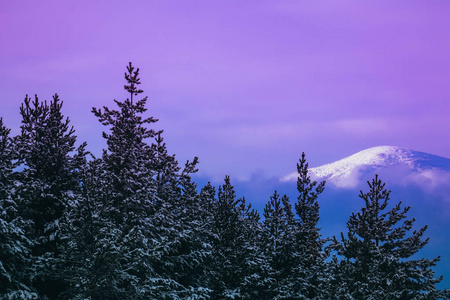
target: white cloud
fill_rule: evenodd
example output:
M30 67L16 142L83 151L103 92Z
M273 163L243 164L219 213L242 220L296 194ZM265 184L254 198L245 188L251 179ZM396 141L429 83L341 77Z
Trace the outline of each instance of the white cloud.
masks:
M374 134L388 130L389 128L387 121L383 119L346 119L335 122L336 129L344 131L342 132L348 133L354 135L361 135Z

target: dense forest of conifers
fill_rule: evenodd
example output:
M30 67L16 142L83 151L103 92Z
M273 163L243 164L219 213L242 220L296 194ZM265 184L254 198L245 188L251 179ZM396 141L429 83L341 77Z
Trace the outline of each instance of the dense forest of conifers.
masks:
M408 208L398 204L390 205L389 192L376 176L360 196L365 204L361 211L351 215L347 225L348 231L339 237L323 238L318 227L319 213L318 198L326 185L311 180L304 153L298 163L298 198L293 200L274 192L267 203L262 216L242 199L237 199L229 177L217 189L210 184L199 188L190 176L197 171L197 157L181 166L167 150L162 131L155 131L151 125L158 120L145 116L147 98L134 99L144 91L139 89L139 72L130 63L125 74L128 99L115 102L116 109L105 107L91 110L105 127L103 135L108 144L101 157L94 157L83 143L77 147L75 132L68 119L61 114L62 103L56 94L50 102L26 97L20 108L22 122L20 135L13 136L0 118L0 298L6 299L323 299L448 299L450 291L435 288L441 278L435 276L432 268L439 259L411 259L429 241L422 236L426 228L414 230L414 219L407 218Z

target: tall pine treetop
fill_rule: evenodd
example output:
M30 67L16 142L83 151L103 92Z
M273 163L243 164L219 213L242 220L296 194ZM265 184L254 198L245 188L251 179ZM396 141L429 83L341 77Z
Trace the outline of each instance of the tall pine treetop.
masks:
M297 189L299 193L298 200L295 204L295 209L299 219L300 231L308 236L308 241L314 244L317 252L321 246L319 242L320 235L319 230L320 230L317 226L319 219L319 204L317 200L318 196L324 191L325 181L318 183L312 180L309 174L308 163L306 162L305 153L302 153L302 156L297 165L297 168L299 176L297 182Z
M101 109L94 108L93 106L92 111L102 124L106 126L112 126L111 131L112 129L113 134L110 135L103 132L103 137L108 140L108 146L113 148L114 143L110 142L114 135L114 133L122 135L127 138L128 142L134 139L137 143L141 143L143 139L156 137L157 132L152 129L146 129L143 125L157 122L159 120L152 117L144 119L139 115L148 110L145 106L148 99L147 96L133 104L133 95L137 95L144 92L140 89L137 89L137 85L141 84L139 76L139 67L134 72L134 68L130 62L127 68L128 73L125 73L125 78L128 84L123 86L125 90L130 93L130 98L128 98L122 102L115 100L114 101L121 110L110 110L107 106L103 106L104 113ZM110 151L114 151L114 149L109 149Z
M61 113L63 103L59 98L58 94L55 94L50 102L40 102L36 94L33 102L27 95L24 100L20 108L20 113L22 116L20 143L19 149L22 162L31 170L35 178L47 179L49 182L56 181L60 182L64 181L71 171L68 169L72 162L72 158L70 154L75 148L76 137L74 128L70 124L70 120Z
M133 95L137 95L144 92L142 91L144 90L138 90L136 86L140 84L141 84L140 79L139 77L138 79L139 72L139 68L137 68L135 72L133 67L131 62L130 61L127 67L127 69L128 73L125 73L125 78L129 84L130 85L124 85L125 90L126 90L131 94L130 99L131 103L133 103Z
M3 118L0 118L0 195L3 193L4 185L9 174L11 174L14 167L13 160L14 158L12 146L12 141L9 135L11 130L5 126L4 126L3 122Z
M147 111L146 104L148 97L145 97L133 103L133 95L138 95L144 91L137 89L137 85L141 83L139 76L139 69L135 70L131 63L127 67L128 73L124 73L127 84L123 88L130 93L130 97L123 101L114 100L119 109L110 109L106 106L103 106L103 110L93 107L92 111L102 124L110 128L110 133L103 132L103 136L107 141L108 149L104 151L104 158L108 167L115 174L117 182L121 185L130 186L126 182L131 175L151 173L151 166L154 162L155 158L154 150L144 141L149 138L154 138L161 132L147 127L147 125L159 121L153 117L143 118L142 114Z
M407 219L407 214L409 207L402 208L400 202L389 210L390 191L385 188L385 184L376 175L372 182L368 182L370 190L366 193L361 192L360 197L366 203L359 213L352 213L347 224L348 232L346 236L342 233L339 241L335 236L330 247L336 251L338 255L344 258L339 262L335 256L333 260L335 277L339 281L339 286L335 284L334 298L340 298L343 294L352 296L357 299L447 299L450 295L449 290L438 290L435 285L441 281L442 277L434 278L434 272L432 268L439 261L439 257L432 259L411 259L414 255L428 243L428 238L422 239L427 226L411 232L415 219Z

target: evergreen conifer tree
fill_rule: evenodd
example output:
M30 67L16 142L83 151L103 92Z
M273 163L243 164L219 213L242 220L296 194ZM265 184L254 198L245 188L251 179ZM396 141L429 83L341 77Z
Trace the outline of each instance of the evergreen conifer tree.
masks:
M127 84L123 87L131 96L123 101L113 100L120 109L112 110L105 106L101 109L92 108L92 111L102 124L110 128L110 133L102 132L108 147L104 150L99 170L103 170L103 174L98 175L108 179L106 183L109 188L110 193L102 193L96 197L107 198L99 201L105 203L102 209L101 222L112 225L111 229L104 238L103 244L109 245L105 254L109 261L113 260L117 263L110 275L106 269L102 276L112 276L111 281L113 285L112 290L124 292L115 294L118 300L123 294L129 299L139 299L143 297L163 298L164 293L178 288L178 284L159 272L159 268L165 264L160 259L169 252L168 242L170 231L173 227L173 219L164 217L167 211L167 203L159 198L157 194L157 150L155 146L149 145L147 140L156 137L160 133L146 126L158 121L152 117L143 119L142 115L146 110L147 96L135 102L133 98L144 92L136 87L140 84L139 69L135 69L130 62L125 73Z
M103 132L103 136L106 140L108 148L103 153L103 158L106 168L113 180L114 203L110 208L111 217L115 218L118 223L126 223L130 226L136 221L142 218L145 209L149 205L141 201L155 201L147 197L150 193L154 194L156 185L155 180L155 151L145 140L154 137L158 134L154 129L150 129L145 126L158 121L154 117L142 118L142 114L147 111L146 104L148 97L136 101L132 98L144 92L136 87L140 84L139 69L135 69L130 62L124 77L128 83L123 88L130 93L130 97L122 102L114 100L120 110L111 110L105 105L102 110L93 107L92 111L102 124L110 128L111 133Z
M255 263L255 259L254 255L256 249L259 230L259 214L248 205L243 198L236 199L234 188L231 184L230 179L227 175L224 184L219 187L217 200L213 210L214 222L213 232L215 236L212 254L213 258L211 287L212 291L212 298L219 299L241 299L244 297L242 288L246 281L252 275L254 271L252 267Z
M13 139L9 135L11 130L4 126L2 117L0 120L0 298L5 299L37 299L37 294L31 289L31 275L32 271L30 267L31 260L30 256L31 242L25 235L24 222L18 213L18 209L16 201L15 190L16 181L14 178L14 170L17 166Z
M106 222L112 223L120 234L114 245L121 252L120 269L126 278L121 280L123 286L128 286L130 299L145 297L164 299L180 298L196 287L195 280L182 273L194 269L203 250L199 248L197 231L193 227L197 221L192 212L198 199L194 184L190 179L190 175L196 171L197 158L187 164L183 170L179 167L174 155L169 155L162 137L162 132L147 127L158 120L151 117L143 119L147 97L137 101L132 98L142 93L136 86L140 84L139 69L134 68L130 63L125 74L126 82L125 89L131 96L122 102L115 100L120 110L111 110L105 106L102 110L93 108L93 112L103 125L110 127L110 133L102 133L107 142L108 149L103 152L102 163L104 164L105 176L111 179L111 198L103 213ZM148 139L154 139L156 143L149 143Z
M67 237L63 244L66 250L63 254L65 266L57 276L64 278L68 285L64 291L59 295L57 299L133 299L136 294L130 292L129 276L122 269L121 261L123 253L120 244L122 232L118 230L118 226L109 218L108 210L113 198L112 180L105 171L103 161L99 159L86 160L86 153L79 153L83 160L79 172L80 184L71 202L67 216L63 223L63 231ZM134 278L134 283L138 280Z
M16 157L13 140L9 135L11 130L4 126L3 122L3 118L0 118L0 198L4 199L12 192L14 180L13 175L13 169L18 165L14 161Z
M260 295L261 299L284 299L289 298L292 294L293 267L295 266L295 222L288 196L284 195L281 199L276 190L264 209L264 217L262 235L262 249L268 265L264 268L268 271L264 275L267 286L265 291Z
M370 190L366 193L361 192L360 196L364 201L365 205L358 214L352 213L347 224L348 232L345 236L342 232L340 241L335 236L331 246L343 260L338 261L337 257L333 258L332 284L333 288L332 298L339 299L446 299L450 296L449 290L438 290L435 285L441 281L442 277L434 278L434 272L431 268L439 261L439 257L434 259L411 259L414 255L428 243L428 239L422 239L427 226L411 232L415 219L405 219L410 207L402 207L401 202L389 209L390 191L385 189L385 185L376 175L372 182L368 182Z
M266 285L264 281L265 279L260 275L263 274L261 266L265 266L264 257L261 252L260 243L262 230L260 214L254 209L250 203L246 204L246 199L242 198L240 205L240 212L243 229L242 231L244 243L242 249L242 256L243 260L242 267L243 268L242 273L243 279L240 286L240 292L242 299L252 299L259 298Z
M192 181L190 174L197 171L196 166L196 159L192 162L187 162L178 179L182 194L176 197L175 202L171 202L170 209L176 221L177 236L173 239L177 241L177 246L171 254L169 260L172 266L171 272L175 280L189 290L185 294L193 293L191 296L195 298L208 293L204 279L204 274L207 270L206 266L211 250L212 235L211 218L212 211L210 211L211 203L209 198L204 194L201 197L197 192L196 183Z
M305 152L302 156L297 165L297 169L299 176L297 182L297 189L299 193L298 200L295 204L295 210L298 217L297 221L295 245L296 249L296 266L294 284L294 288L297 299L306 299L323 298L324 288L326 284L326 277L324 273L326 253L322 250L327 239L322 239L318 225L319 217L319 204L317 200L319 195L324 191L325 181L319 183L312 180L309 173L308 164L305 157Z
M22 191L24 214L34 222L35 236L50 235L56 231L58 226L55 221L61 217L65 209L64 195L76 186L76 178L73 172L76 168L73 163L73 158L70 154L75 148L76 138L73 127L69 127L70 120L61 114L62 103L56 93L51 102L40 102L36 96L34 101L26 97L20 109L22 119L21 134L19 138L19 159L25 168L21 175L21 181L27 189ZM48 250L40 244L39 249L43 251Z
M156 189L156 197L161 202L170 202L168 201L179 199L182 193L181 182L179 179L179 172L181 168L179 167L174 155L169 155L166 145L160 131L155 138L155 143L152 144L152 148L155 154L154 163L152 167L155 171ZM194 167L190 172L196 172L195 166L197 163L197 159L193 163Z
M230 182L230 178L226 176L224 185L219 186L218 197L214 213L214 229L216 236L213 246L214 265L213 268L213 297L219 298L223 297L225 299L238 292L239 285L242 278L240 276L238 252L241 251L242 245L241 225L238 208L240 203L240 199L236 199L234 188Z
M216 272L215 273L216 260L214 246L217 242L217 233L215 219L215 214L217 206L216 191L215 187L209 182L201 190L198 196L203 208L201 211L201 225L203 234L201 239L205 246L210 249L203 261L203 269L198 278L200 284L198 285L204 288L207 295L211 294L217 281L215 280Z
M26 228L27 236L33 244L32 254L35 258L36 274L33 280L33 284L41 297L56 299L59 293L65 289L66 283L55 275L63 263L60 258L63 251L61 244L63 237L61 229L61 223L67 210L68 203L74 190L77 186L77 162L72 153L75 148L76 136L68 118L64 118L61 111L62 103L56 93L50 102L40 102L36 96L34 101L26 97L20 109L22 119L21 134L18 138L18 161L25 169L18 174L20 183L17 187L19 214L31 225Z
M326 283L325 268L325 260L327 256L322 247L327 240L321 238L320 231L318 227L319 215L319 205L317 199L324 189L325 182L318 183L312 180L309 174L308 166L304 152L297 166L298 175L297 188L299 194L295 207L296 216L294 215L289 199L286 195L281 198L276 191L266 206L264 212L262 243L262 249L269 264L265 268L265 279L269 286L263 297L267 299L320 299L327 298L324 289Z

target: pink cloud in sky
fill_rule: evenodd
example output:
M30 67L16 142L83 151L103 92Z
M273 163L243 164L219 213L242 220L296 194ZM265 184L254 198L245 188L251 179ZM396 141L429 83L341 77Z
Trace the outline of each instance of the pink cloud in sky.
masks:
M372 146L381 145L395 145L450 157L450 84L450 41L449 2L391 1L363 2L335 1L88 1L33 1L3 1L0 5L0 114L8 125L17 131L20 121L18 107L26 94L37 94L42 99L49 99L56 91L65 102L65 111L75 126L80 141L87 140L92 150L99 154L104 144L101 140L101 127L90 112L92 106L113 105L112 99L123 99L123 73L129 60L141 69L142 87L149 98L149 113L160 119L157 126L164 128L169 148L182 161L198 155L201 161L200 170L203 175L216 178L228 174L244 178L259 168L272 175L283 175L291 171L302 151L306 152L312 165L327 163Z

